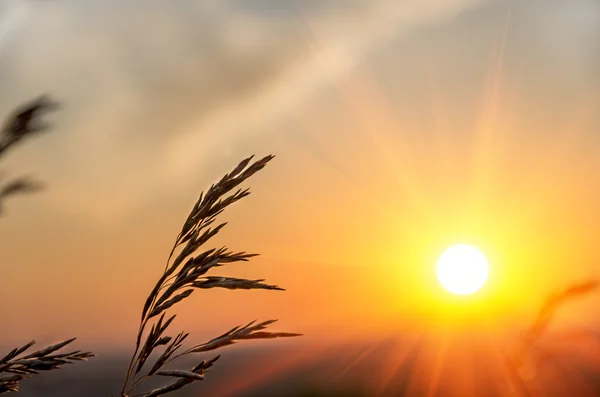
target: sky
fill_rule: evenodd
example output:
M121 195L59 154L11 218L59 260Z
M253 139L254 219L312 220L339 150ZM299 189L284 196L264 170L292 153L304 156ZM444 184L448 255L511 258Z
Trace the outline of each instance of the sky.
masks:
M2 279L0 315L5 318L0 345L77 336L86 349L116 350L132 345L142 301L157 279L178 231L199 193L249 155L277 157L247 183L253 194L227 211L222 218L230 222L213 244L262 254L250 263L223 268L224 275L257 278L285 287L287 291L211 291L181 304L179 326L202 337L257 319L280 318L277 329L305 333L307 338L336 339L387 330L430 326L456 310L457 302L438 286L434 270L436 258L451 244L468 243L482 248L491 265L489 283L467 306L472 317L501 329L502 324L526 324L547 295L569 283L598 277L597 226L600 222L600 139L600 2L593 0L498 0L344 1L238 0L108 1L12 0L0 5L0 115L6 115L18 104L47 91L63 105L51 118L54 129L14 150L2 163L3 173L32 174L46 183L44 192L10 201L1 220ZM565 321L588 325L597 297L590 297L563 315Z

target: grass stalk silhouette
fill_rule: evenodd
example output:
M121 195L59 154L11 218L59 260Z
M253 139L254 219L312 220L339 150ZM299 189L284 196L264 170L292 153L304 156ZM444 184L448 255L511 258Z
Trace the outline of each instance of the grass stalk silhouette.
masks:
M31 375L37 374L41 371L57 370L62 365L85 360L94 356L91 352L74 351L67 353L59 353L58 351L73 342L76 338L72 338L25 355L24 354L35 344L34 340L19 348L16 348L0 359L0 393L15 392L19 390L20 382ZM58 104L44 94L16 109L9 117L0 132L0 159L19 143L28 138L48 129L49 125L41 121L41 117L46 113L57 108ZM0 186L0 210L5 199L14 195L35 192L41 188L41 184L26 177L18 177L12 179Z
M527 383L521 374L522 369L526 360L531 359L534 354L533 348L544 336L553 318L558 310L567 303L572 300L586 296L597 290L600 284L597 280L588 280L573 284L562 290L549 296L544 302L540 308L533 322L525 332L522 338L517 341L517 347L513 355L507 358L508 366L512 376L512 380L523 395L527 396L531 395L527 388ZM551 354L546 354L547 358L553 358Z
M24 104L19 107L10 115L0 131L0 158L4 157L8 151L12 149L20 143L30 137L47 130L50 125L41 121L43 115L58 108L58 103L52 100L47 95L43 95ZM22 176L11 179L7 182L0 184L0 212L3 203L6 199L15 195L35 192L41 190L42 184L28 177Z
M57 369L62 365L72 363L78 361L84 361L95 355L89 352L74 351L67 353L54 353L76 340L73 338L47 347L33 352L24 356L23 354L36 343L32 341L22 347L14 349L5 356L0 359L0 374L6 374L0 377L0 393L11 392L15 392L19 390L19 383L28 376L39 373L39 371L47 371Z
M135 396L151 397L159 396L179 389L193 382L204 379L204 375L220 356L201 362L193 368L186 370L166 370L165 366L178 358L192 354L209 352L242 340L279 338L299 336L301 334L263 331L276 320L265 321L257 324L253 322L244 326L239 326L205 343L197 344L178 353L189 334L181 332L174 337L165 333L177 314L167 315L167 311L190 296L195 290L215 288L284 290L278 286L263 283L263 279L251 280L217 276L207 276L208 272L229 263L246 261L257 255L244 252L233 252L224 247L198 252L211 238L218 234L227 223L223 223L213 226L217 218L226 208L250 194L248 189L238 189L239 185L264 167L274 156L269 155L252 163L253 156L242 161L229 173L199 196L182 227L166 262L165 269L148 296L143 307L133 355L132 355L121 392L122 397L128 396L148 378L158 376L176 378L171 384ZM151 355L157 348L163 348L162 352L148 369L144 370Z

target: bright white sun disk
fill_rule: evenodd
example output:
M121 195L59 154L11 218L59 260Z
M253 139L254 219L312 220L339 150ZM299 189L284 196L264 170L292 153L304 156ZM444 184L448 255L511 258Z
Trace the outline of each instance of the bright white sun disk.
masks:
M476 248L463 244L449 247L439 258L437 264L437 275L439 281L445 289L452 293L460 295L466 295L471 294L479 290L485 283L488 277L489 269L488 263L484 254Z

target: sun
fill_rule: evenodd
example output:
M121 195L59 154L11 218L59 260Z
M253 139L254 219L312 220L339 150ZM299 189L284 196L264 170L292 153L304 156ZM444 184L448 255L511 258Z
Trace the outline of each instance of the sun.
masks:
M448 248L439 258L437 264L437 272L438 280L445 289L450 292L459 295L466 295L471 294L479 290L485 283L488 277L489 271L489 266L485 255L478 249L469 245L464 244L460 244Z

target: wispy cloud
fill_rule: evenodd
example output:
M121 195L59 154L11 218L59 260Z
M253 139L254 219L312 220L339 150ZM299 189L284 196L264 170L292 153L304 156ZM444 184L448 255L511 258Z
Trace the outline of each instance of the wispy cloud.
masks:
M312 8L298 8L311 42L310 54L302 60L291 65L282 73L261 89L258 95L224 108L190 128L188 133L173 139L168 164L175 165L169 177L186 174L184 170L197 168L201 159L196 156L192 156L190 152L206 143L207 139L221 141L230 139L240 133L246 134L265 129L267 125L289 114L324 88L346 75L364 62L369 53L386 44L392 39L424 25L447 20L468 8L482 2L478 0L460 0L450 2L428 1L398 4L394 1L353 2L352 6L343 9L338 2L325 2L325 12L319 13ZM198 131L216 131L209 137L198 133ZM183 163L176 161L177 158L188 160Z
M341 2L336 0L318 2L272 1L249 2L240 0L196 2L183 0L170 2L150 1L116 2L66 1L13 3L3 15L10 20L3 28L11 31L0 44L4 60L0 68L0 75L6 83L0 96L0 108L9 109L16 101L50 90L65 101L66 109L60 121L60 132L47 139L61 154L49 171L57 177L52 185L59 202L69 202L68 197L77 197L80 203L104 197L103 211L118 212L133 208L165 183L186 184L211 157L207 153L234 145L236 137L263 131L299 108L322 89L364 62L371 52L391 39L421 26L445 20L485 0L419 1L398 3L390 0ZM48 163L50 159L33 148L22 156ZM113 198L113 191L123 192L118 201ZM88 203L80 211L90 211Z

